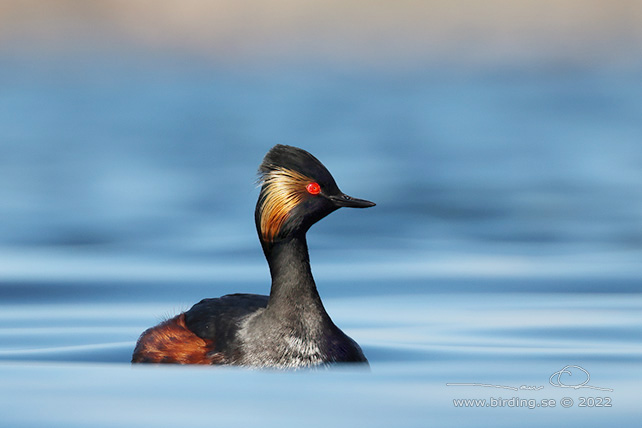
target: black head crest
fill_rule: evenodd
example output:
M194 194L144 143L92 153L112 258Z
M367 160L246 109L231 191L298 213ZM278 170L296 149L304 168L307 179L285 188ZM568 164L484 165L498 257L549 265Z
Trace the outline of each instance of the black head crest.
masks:
M327 169L318 159L308 152L302 149L291 146L279 144L273 147L265 156L262 163L259 168L260 175L268 174L275 169L286 169L295 171L301 174L312 178L327 185L334 184L334 179Z

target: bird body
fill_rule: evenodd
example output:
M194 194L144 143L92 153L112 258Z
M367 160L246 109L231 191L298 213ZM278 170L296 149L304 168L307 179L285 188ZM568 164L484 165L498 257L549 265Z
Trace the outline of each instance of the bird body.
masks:
M351 198L341 192L327 169L308 152L294 147L278 145L269 151L259 169L262 187L255 213L257 231L269 266L272 279L270 295L233 294L211 299L205 299L193 306L190 310L145 331L138 340L132 359L135 363L224 364L257 367L294 368L313 366L337 362L368 362L358 344L342 332L332 321L323 305L311 272L306 236L306 232L314 223L342 206L363 208L373 206L372 202Z

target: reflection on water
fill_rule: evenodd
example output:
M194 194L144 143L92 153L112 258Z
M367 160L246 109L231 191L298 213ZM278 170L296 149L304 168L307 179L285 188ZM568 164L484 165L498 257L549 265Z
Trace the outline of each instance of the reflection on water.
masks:
M170 65L156 59L145 62L42 63L37 66L7 59L0 70L0 260L0 376L3 380L2 419L12 426L56 426L177 425L210 426L212 419L230 426L281 425L284 416L310 425L427 426L475 426L476 417L496 416L494 426L540 426L553 415L567 425L604 426L616 412L620 420L633 421L637 368L642 360L642 264L642 145L642 89L637 72L556 70L498 72L446 71L381 75L341 72L326 74L307 69L263 73L227 71L197 64ZM324 301L335 322L361 344L372 365L371 373L341 369L300 374L172 367L131 369L128 363L136 338L144 329L204 298L232 292L267 293L270 278L253 227L254 172L264 153L276 142L299 145L315 153L331 169L344 192L378 202L375 210L337 212L313 228L309 237L314 272ZM525 398L577 398L586 391L561 391L547 384L550 374L571 363L587 368L595 382L613 389L613 409L453 408L452 399L496 397L499 391L451 389L446 382L547 385Z

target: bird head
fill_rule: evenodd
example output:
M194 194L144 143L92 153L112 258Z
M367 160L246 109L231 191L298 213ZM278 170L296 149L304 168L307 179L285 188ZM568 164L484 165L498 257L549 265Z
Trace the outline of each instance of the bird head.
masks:
M353 198L343 193L326 167L312 155L303 149L284 145L276 145L266 155L259 168L259 181L261 189L255 212L256 225L262 244L267 245L300 233L305 234L312 225L335 210L342 207L365 208L374 206L374 203L366 200Z

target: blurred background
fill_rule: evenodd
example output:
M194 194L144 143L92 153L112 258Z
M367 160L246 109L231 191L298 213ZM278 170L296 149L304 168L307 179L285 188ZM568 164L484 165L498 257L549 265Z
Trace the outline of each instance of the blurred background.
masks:
M0 237L4 277L41 275L48 278L67 265L55 259L45 267L54 252L72 256L127 251L156 258L164 252L208 259L213 251L247 250L260 260L252 223L255 169L268 148L277 143L297 145L312 151L330 167L345 191L380 202L375 212L342 214L320 224L319 243L328 236L328 246L341 245L330 235L359 231L352 244L391 250L385 257L413 258L430 249L484 253L539 249L543 252L638 252L642 244L642 24L642 4L638 1L385 1L123 1L0 1ZM63 276L77 274L79 259L71 262ZM31 251L46 249L38 258Z
M371 424L422 426L428 413L452 420L463 415L424 402L408 407L421 385L428 385L435 397L450 397L441 385L467 373L447 362L464 361L470 370L482 367L489 383L500 383L506 366L523 360L552 361L555 370L573 362L593 361L613 376L640 362L642 251L642 4L639 0L337 1L0 0L0 360L13 362L6 380L21 392L11 397L13 426L27 426L42 417L66 427L84 424L61 410L74 405L54 401L56 411L32 410L34 393L62 374L46 369L24 387L25 362L127 363L139 332L203 298L239 291L267 293L270 280L253 224L256 170L266 150L278 143L303 147L325 162L344 192L379 204L371 210L341 210L314 226L309 237L313 270L332 319L361 344L376 371L391 363L384 379L375 377L375 395L362 410L374 416ZM380 405L396 378L397 369L423 378L419 387L400 383L402 396L387 414ZM80 385L69 395L92 410L95 388L82 368L64 372ZM104 414L105 425L137 421L132 412ZM148 394L157 395L164 373L139 381ZM189 383L200 395L187 395L187 400L206 400L199 372ZM371 389L367 381L334 379L338 387ZM179 402L182 420L199 421L187 402ZM115 385L108 396L138 400L126 388ZM161 407L152 407L158 427L171 422ZM303 394L300 409L312 413L314 398ZM141 373L116 372L125 386ZM582 416L583 426L602 425L605 419ZM223 383L233 390L237 378L228 374ZM238 405L232 393L220 406ZM91 371L103 383L115 374L99 375ZM284 389L273 400L289 399ZM347 393L336 392L341 407Z

